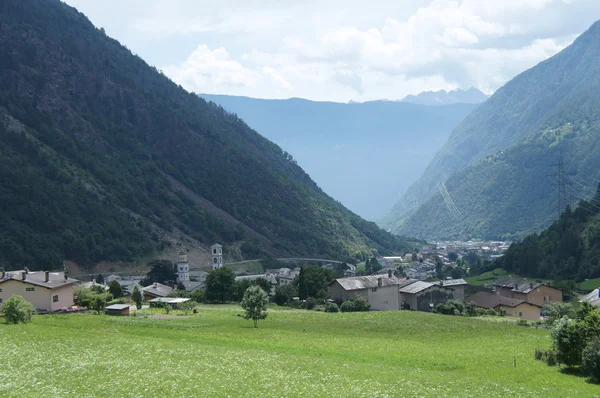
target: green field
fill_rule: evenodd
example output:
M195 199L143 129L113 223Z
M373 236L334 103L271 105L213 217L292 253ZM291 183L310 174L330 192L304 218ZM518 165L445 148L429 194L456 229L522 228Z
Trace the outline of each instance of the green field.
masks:
M472 285L477 286L486 284L491 283L495 280L501 278L510 278L518 280L523 280L523 278L515 274L510 274L502 268L499 268L483 273L477 276L465 278L468 283Z
M591 291L595 289L600 287L600 278L597 278L593 279L585 280L577 285L580 290L585 291Z
M548 331L509 324L502 318L474 319L404 311L359 313L325 313L273 308L268 318L257 329L237 315L242 310L233 306L199 306L199 314L186 318L174 316L168 319L77 314L34 317L33 323L17 326L0 324L0 397L86 397L90 396L125 397L259 396L264 397L301 396L344 397L419 397L423 396L482 397L531 397L600 396L600 388L579 377L563 374L557 369L533 359L535 347L549 347ZM517 368L513 364L513 356L517 357Z

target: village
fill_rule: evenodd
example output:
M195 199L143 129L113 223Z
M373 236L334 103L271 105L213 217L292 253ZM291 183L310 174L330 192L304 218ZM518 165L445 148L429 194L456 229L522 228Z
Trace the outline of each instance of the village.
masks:
M325 269L333 270L342 268L342 277L328 281L325 301L339 305L360 295L367 300L372 311L410 310L436 313L436 307L451 300L458 300L484 310L491 310L497 314L532 321L542 320L544 305L563 301L563 291L546 283L502 278L483 286L470 285L462 278L435 279L437 262L442 261L445 266L452 266L452 261L477 251L482 255L500 252L501 242L493 250L489 250L489 244L460 246L456 242L439 244L435 250L424 249L419 254L409 253L404 256L376 258L380 269L372 275L357 275L357 267L352 264L324 262L320 266ZM103 278L101 282L94 279L86 282L71 278L66 270L62 272L41 271L33 272L26 270L2 272L0 276L0 303L14 295L20 295L33 304L39 313L51 313L83 310L82 300L74 294L74 287L108 291L111 284L118 283L122 289L125 300L105 306L104 312L111 315L128 315L136 310L136 306L129 302L136 289L142 294L145 308L168 305L175 309L190 301L192 296L206 287L207 272L191 270L185 251L180 251L175 266L177 285L170 286L156 281L144 287L142 277L111 274ZM249 284L261 281L272 299L278 287L294 284L303 268L296 266L267 269L262 273L235 276L235 282L245 281ZM214 244L211 248L212 260L210 266L213 271L224 267L222 245ZM300 297L292 297L293 301L300 301ZM588 301L597 300L595 296ZM459 255L451 255L459 251Z

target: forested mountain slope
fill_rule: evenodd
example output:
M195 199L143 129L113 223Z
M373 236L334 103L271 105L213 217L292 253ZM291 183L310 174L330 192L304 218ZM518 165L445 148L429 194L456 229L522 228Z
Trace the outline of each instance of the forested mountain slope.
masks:
M350 103L318 102L295 98L284 100L270 100L221 95L200 94L203 98L212 101L235 113L261 134L278 144L295 158L300 165L323 190L360 215L367 218L379 217L393 205L399 197L423 172L435 153L447 139L453 128L475 108L476 104L460 104L436 106L428 106L389 101L374 101L362 103Z
M453 132L449 140L431 162L423 176L394 207L383 223L399 233L413 233L418 236L439 237L519 237L548 225L557 215L557 200L547 175L552 174L562 152L570 172L579 184L569 184L577 189L572 196L587 197L593 193L592 181L599 176L600 156L598 145L598 128L600 101L600 23L595 23L591 28L560 53L514 78L468 116ZM455 203L458 213L446 209L454 207L448 197ZM417 211L414 203L423 204ZM445 200L439 192L444 192Z
M528 276L555 279L574 279L578 281L582 281L587 278L600 277L600 189L590 201L581 201L578 207L573 211L569 206L558 220L545 230L537 234L533 234L527 237L521 242L512 244L505 256L492 263L491 268L502 267L508 271Z
M0 3L0 219L0 266L41 268L68 259L84 264L107 260L131 260L163 249L165 237L182 236L190 244L228 243L245 240L275 254L345 257L374 249L384 252L407 249L405 243L362 219L325 194L281 148L256 133L237 117L181 88L91 24L81 13L57 0L5 0Z

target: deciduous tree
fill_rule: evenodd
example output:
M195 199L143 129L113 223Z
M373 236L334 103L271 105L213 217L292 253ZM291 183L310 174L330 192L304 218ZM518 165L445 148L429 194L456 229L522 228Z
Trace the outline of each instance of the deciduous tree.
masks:
M258 286L251 286L246 291L242 300L241 305L246 312L243 318L254 321L254 327L257 328L259 320L267 318L267 314L268 294Z

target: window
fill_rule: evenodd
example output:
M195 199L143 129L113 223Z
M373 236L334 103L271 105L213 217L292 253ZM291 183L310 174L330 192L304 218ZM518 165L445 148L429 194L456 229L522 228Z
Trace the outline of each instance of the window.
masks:
M215 249L213 249L213 254L216 254L217 252L217 250Z
M26 290L28 292L30 292L35 291L35 287L26 287L25 291Z
M0 293L2 293L2 288L0 288Z
M215 258L217 257L213 258L213 263L216 264L217 262L217 258Z
M387 305L388 303L388 301L384 301L384 303L382 304Z
M1 297L0 299L0 303L3 303L3 299Z
M57 295L53 295L53 302L55 303L59 301L59 296Z
M544 296L543 299L544 302L546 302L546 296Z
M519 316L522 317L522 312L519 312Z
M374 286L372 289L372 292L376 292L377 290L376 286L375 288Z

